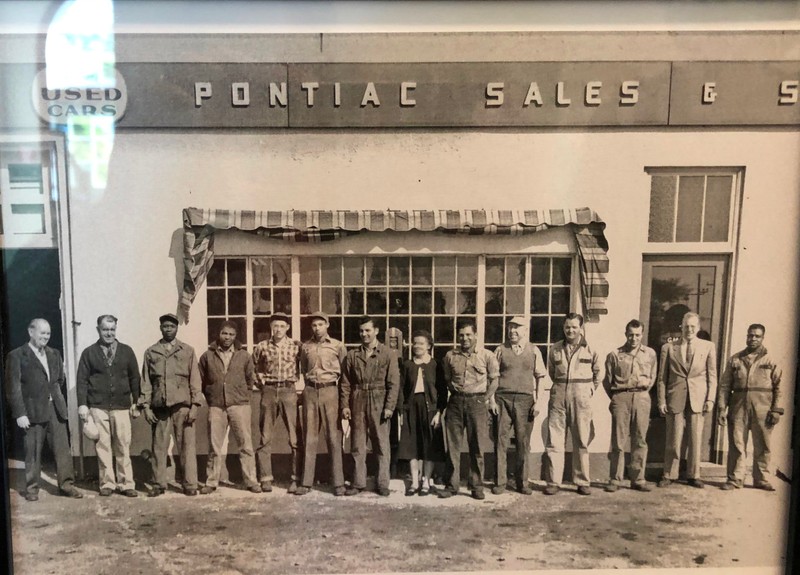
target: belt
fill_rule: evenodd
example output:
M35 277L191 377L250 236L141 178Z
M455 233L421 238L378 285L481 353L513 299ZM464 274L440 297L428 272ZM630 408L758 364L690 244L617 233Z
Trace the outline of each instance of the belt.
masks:
M613 394L622 393L629 392L627 393L636 392L646 392L649 390L637 388L625 388L623 389L611 390L612 395Z
M353 390L370 391L387 391L384 383L379 385L366 386L362 385L353 386Z
M469 393L457 391L452 391L451 394L452 396L463 397L472 397L485 396L487 392L479 392Z
M280 388L293 387L295 386L295 382L287 382L283 381L285 382L268 382L264 383L265 387L273 387Z
M773 388L765 387L751 387L753 388L736 389L732 389L731 392L734 393L759 392L773 392L774 390Z
M325 388L338 385L336 381L330 382L313 382L306 380L306 386L311 387L317 389Z

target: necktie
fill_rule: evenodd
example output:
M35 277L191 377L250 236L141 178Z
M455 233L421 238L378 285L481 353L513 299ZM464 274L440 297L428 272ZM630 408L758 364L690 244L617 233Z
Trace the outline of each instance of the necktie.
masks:
M109 346L105 348L105 350L106 362L108 366L111 366L113 359L112 349L111 346Z
M691 342L690 340L687 340L686 353L686 361L687 367L691 365L693 356L693 352Z

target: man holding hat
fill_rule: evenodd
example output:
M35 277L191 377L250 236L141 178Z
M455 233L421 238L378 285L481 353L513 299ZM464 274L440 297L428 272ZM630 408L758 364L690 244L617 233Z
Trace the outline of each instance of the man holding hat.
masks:
M297 491L298 468L299 460L297 435L296 431L297 405L296 383L298 378L300 343L286 336L292 322L289 315L277 311L270 316L271 338L258 343L255 348L253 357L257 382L261 389L260 412L260 441L257 451L257 457L260 474L261 489L266 492L271 492L273 478L271 456L274 424L279 416L284 420L292 453L291 484L286 492L293 494Z
M201 400L201 381L194 348L176 338L178 330L178 317L174 314L168 313L159 317L162 338L145 351L142 372L140 404L146 419L153 427L153 471L156 485L149 495L156 496L163 494L167 489L166 462L171 433L174 433L176 447L180 452L180 460L183 471L183 490L187 496L196 496L198 491L196 451L194 423Z
M304 495L310 491L314 480L319 430L324 419L328 452L331 458L332 477L335 496L341 496L345 494L342 460L342 436L339 419L339 396L338 383L341 376L341 365L346 355L346 349L343 343L328 335L329 317L324 312L318 311L310 315L313 337L302 344L300 355L300 367L306 385L303 391L304 419L304 464L302 484L297 490L297 495Z
M514 473L517 489L521 494L530 495L532 491L528 485L528 466L530 438L534 419L536 413L535 406L538 395L539 382L547 373L540 350L528 341L527 320L517 315L507 323L507 338L504 344L496 349L495 354L499 364L500 373L498 386L495 396L498 408L496 453L497 469L496 485L492 489L492 494L500 494L505 491L507 480L507 452L513 427L516 439L516 458Z
M85 423L90 415L98 431L96 449L98 460L100 482L99 495L108 497L116 490L128 497L137 497L130 458L131 428L131 406L140 396L140 378L137 359L132 349L116 339L117 317L107 314L97 318L98 341L83 350L77 369L77 395L79 416Z

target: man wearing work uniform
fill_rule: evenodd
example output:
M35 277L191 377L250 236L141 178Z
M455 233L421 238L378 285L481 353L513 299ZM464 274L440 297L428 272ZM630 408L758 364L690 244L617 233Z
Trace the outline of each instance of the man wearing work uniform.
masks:
M530 440L534 418L537 412L535 408L540 380L547 375L542 356L538 348L529 342L526 318L517 316L509 320L507 330L508 336L504 344L496 349L495 354L499 364L499 380L496 396L499 411L496 449L497 471L496 483L492 490L492 494L502 494L505 490L507 482L507 452L513 427L516 440L516 459L514 470L517 491L529 496L532 492L528 484Z
M772 429L779 421L784 412L780 406L781 392L780 387L782 372L763 345L765 327L760 324L751 324L747 332L747 347L731 357L720 381L718 419L723 425L728 424L729 434L729 449L727 465L727 482L721 487L724 491L744 487L745 461L744 456L748 440L748 434L752 432L753 444L753 482L755 487L769 491L775 490L769 480L770 438Z
M651 490L645 479L645 471L648 447L646 439L649 426L651 405L650 390L655 383L657 375L657 361L656 352L649 347L642 345L643 324L634 318L626 326L625 331L626 343L607 355L603 385L611 400L610 409L612 415L610 479L605 488L606 492L616 492L624 478L625 446L630 440L631 460L629 472L632 489L646 492Z
M337 385L341 376L341 364L345 357L346 351L344 344L328 335L329 317L324 312L318 311L310 315L312 338L302 344L300 354L300 368L304 378L303 402L304 458L302 484L296 491L296 495L304 495L310 492L314 481L319 432L324 420L328 452L331 459L332 478L335 496L345 495L344 479L342 464L342 435L339 420L339 393Z
M280 416L286 426L291 452L291 482L286 492L293 495L297 490L299 456L296 427L297 417L297 400L296 383L298 378L300 343L286 336L292 319L285 313L277 312L270 317L271 338L258 343L253 354L256 376L261 387L260 418L261 437L257 455L262 491L272 492L272 446L275 422Z
M497 388L499 376L499 366L495 355L486 349L477 347L477 330L473 320L463 320L459 322L457 334L459 346L446 354L443 363L443 371L449 394L445 420L445 430L448 449L448 462L449 482L445 489L438 492L439 498L448 498L459 492L461 448L465 431L469 448L470 471L468 484L473 498L480 500L485 498L483 486L483 451L481 443L488 434L488 410L495 414L499 413L494 395Z
M576 313L569 313L565 318L563 328L565 339L552 345L548 357L548 373L553 383L548 408L548 430L546 444L547 462L545 469L547 485L543 493L554 496L560 489L564 468L566 432L570 432L572 439L573 480L580 495L591 494L590 485L588 446L592 439L592 412L591 403L594 392L600 383L600 369L598 357L582 335L583 317Z
M377 340L379 330L369 316L359 318L359 332L362 345L348 352L342 366L342 379L340 389L340 402L343 420L352 420L352 454L355 464L354 477L350 488L346 491L345 495L356 495L365 489L367 476L366 467L366 442L369 435L373 452L377 455L379 464L377 481L378 495L389 496L390 466L390 420L395 409L399 390L400 378L397 354Z
M201 381L194 349L176 338L178 330L178 317L170 313L159 317L162 338L145 351L142 372L140 404L147 420L153 427L153 468L155 484L149 495L156 496L163 494L167 489L166 462L171 433L174 433L176 447L180 452L180 460L183 471L183 490L186 495L195 496L198 492L197 465L194 423L201 400Z

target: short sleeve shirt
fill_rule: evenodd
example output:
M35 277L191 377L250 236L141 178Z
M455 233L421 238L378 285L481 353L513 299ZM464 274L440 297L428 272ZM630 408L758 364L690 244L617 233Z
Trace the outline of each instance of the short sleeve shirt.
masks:
M470 352L465 353L459 349L452 350L447 353L444 360L444 373L450 391L462 393L483 393L487 391L488 381L499 377L499 364L494 354L483 348L476 348Z

